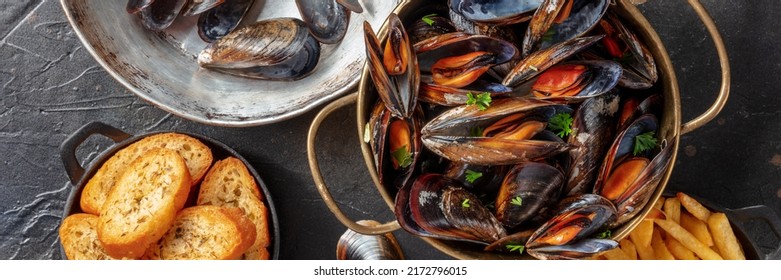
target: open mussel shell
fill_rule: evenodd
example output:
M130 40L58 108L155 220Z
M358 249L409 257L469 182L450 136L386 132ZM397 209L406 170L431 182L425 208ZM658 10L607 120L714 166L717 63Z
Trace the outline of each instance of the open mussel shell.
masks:
M578 248L582 245L589 248L589 244L582 244L583 240L589 243L588 239L614 221L616 217L616 209L612 203L606 199L593 195L589 194L579 198L577 197L570 200L576 206L563 206L566 210L553 217L535 231L526 244L526 248L530 255L537 257L544 257L544 255L536 255L535 252L545 252L548 250L554 250L557 252L565 251L555 247L564 246L574 252L580 252ZM543 249L551 246L555 249Z
M556 113L572 111L568 106L540 100L521 98L505 98L494 100L486 110L480 110L479 106L469 105L462 105L449 110L436 117L424 126L421 132L422 141L427 148L437 154L452 161L461 161L472 164L481 165L497 165L516 164L521 162L545 158L558 154L567 150L569 145L562 142L525 139L509 139L476 135L473 131L484 129L495 124L500 120L510 116L516 117L520 120L526 120L545 123Z
M392 233L388 233L380 235L366 235L358 233L348 229L339 239L337 245L336 254L338 260L403 260L404 256L398 242ZM371 220L362 220L355 223L366 226L376 226L381 223Z
M345 6L339 4L334 0L296 0L296 4L303 19L312 35L320 42L326 44L335 44L341 41L346 33L349 22L350 12Z
M182 8L187 1L188 0L173 0L165 1L161 0L159 1L155 1L141 10L141 20L144 27L150 30L162 30L170 26L179 14Z
M520 254L524 253L524 247L530 236L534 233L534 229L527 229L510 234L490 244L483 249L486 251L498 251L503 252Z
M357 13L362 13L363 9L358 0L336 0L336 2L345 7L351 11Z
M369 23L364 21L364 34L369 72L377 92L381 99L394 116L405 118L412 114L417 104L418 91L420 80L420 72L417 59L406 31L400 20L396 14L390 14L388 18L389 30L388 39L383 48Z
M613 89L617 84L622 72L621 66L614 61L600 60L594 61L579 61L560 64L550 68L538 76L536 80L526 84L531 84L531 92L536 98L562 102L573 103L581 102L586 99L601 95Z
M623 131L634 121L641 116L646 114L661 115L663 103L663 98L661 94L653 94L640 101L639 96L632 96L623 100L621 111L618 121L618 131Z
M582 57L589 59L597 58L614 60L619 62L625 70L619 82L619 86L633 89L646 89L652 87L658 78L655 62L651 53L632 31L623 24L616 14L609 11L599 23L598 33L606 36L600 43L596 44L596 48L583 53Z
M202 40L206 42L212 42L232 32L238 25L244 17L254 2L254 0L232 0L208 10L200 15L198 21L198 33Z
M427 39L414 45L421 73L431 73L433 65L444 58L459 56L476 52L489 52L496 56L494 64L502 64L510 60L516 56L518 52L516 47L512 43L499 39L483 35L475 35L459 32L445 34Z
M605 197L614 203L618 211L618 218L614 225L618 226L629 220L639 213L651 197L662 178L664 172L671 164L674 142L662 141L661 151L648 151L638 154L634 154L635 137L646 132L655 132L659 127L655 116L648 114L640 117L625 130L618 135L608 151L595 184L594 193Z
M226 0L189 0L187 4L183 7L182 14L184 16L189 16L198 15L219 5L223 3Z
M134 14L139 12L150 5L155 1L153 0L128 0L127 4L126 5L126 11L131 14Z
M399 191L396 198L396 214L400 225L406 230L416 235L434 237L451 240L467 241L486 245L506 236L506 231L487 208L480 201L477 197L462 187L458 182L439 174L423 174L417 178L411 186L406 186Z
M517 63L505 78L502 83L505 85L512 87L519 85L535 77L544 71L584 49L590 46L600 40L603 36L591 36L578 38L560 43L550 48L538 51L524 57L524 59Z
M620 99L617 93L611 92L589 99L580 104L573 117L572 132L567 141L574 147L568 153L570 160L570 167L567 172L567 182L564 189L566 195L575 195L593 192L592 188L600 169L605 154L612 143L615 133L616 120L618 115Z
M528 20L536 9L538 8L543 1L541 0L450 0L450 8L461 14L470 21L495 24L512 24Z
M531 20L524 41L522 49L522 54L527 54L540 49L546 49L555 44L573 39L581 36L592 29L599 21L606 12L610 2L609 0L545 0L537 10Z
M423 125L423 111L419 107L410 118L395 118L383 102L378 101L373 110L369 122L370 143L378 172L380 181L389 186L401 187L407 185L417 165L422 152L422 145L420 137L420 131Z
M515 228L525 222L533 216L538 214L541 209L557 200L565 179L563 174L556 168L544 163L534 162L525 162L514 166L507 174L496 197L495 207L497 219L507 228Z
M492 99L509 95L512 91L512 89L501 84L490 82L483 80L478 80L463 88L457 88L446 86L438 85L424 81L421 83L418 96L419 100L424 102L446 106L455 106L467 104L468 98L468 94L474 94L489 93Z
M314 71L318 63L320 55L320 45L314 37L308 36L304 44L302 49L291 57L279 63L266 66L259 66L243 68L212 68L213 70L224 73L250 78L268 80L288 81L299 80L306 77Z
M495 197L510 166L506 165L485 166L481 165L474 165L461 162L450 162L444 172L444 175L455 180L460 182L466 189L481 197L491 198ZM482 202L487 202L485 198Z

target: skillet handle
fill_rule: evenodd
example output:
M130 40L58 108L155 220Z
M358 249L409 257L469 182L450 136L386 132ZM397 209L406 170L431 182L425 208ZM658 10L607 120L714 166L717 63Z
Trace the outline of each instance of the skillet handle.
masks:
M359 224L350 218L341 210L328 189L320 170L315 149L315 141L318 130L325 118L333 112L338 109L356 102L358 95L358 91L339 99L325 106L317 115L314 119L310 127L307 138L307 153L310 170L316 185L317 189L326 205L329 209L341 223L356 232L368 235L376 235L388 233L399 229L400 227L397 221L394 221L371 226Z
M721 86L716 100L706 112L682 125L681 130L681 135L686 134L706 124L712 120L718 115L725 105L729 95L731 82L731 77L728 57L723 40L712 18L698 0L687 0L705 26L713 40L715 45L720 62L721 70Z
M78 161L76 157L76 149L92 135L99 134L107 137L116 143L118 143L133 136L114 127L101 122L92 122L83 126L69 136L59 147L60 152L60 156L70 181L75 185L84 177L85 170Z
M744 223L751 220L761 220L770 226L772 232L775 236L777 241L779 243L772 253L765 255L763 259L770 260L777 260L781 259L781 217L772 209L763 205L756 206L752 206L736 209L728 209L732 215L736 217L738 221Z

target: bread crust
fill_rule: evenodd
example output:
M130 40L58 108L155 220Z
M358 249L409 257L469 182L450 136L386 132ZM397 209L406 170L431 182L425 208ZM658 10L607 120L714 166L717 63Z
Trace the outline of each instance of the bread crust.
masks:
M187 135L176 133L161 133L146 137L122 149L116 153L103 164L85 186L81 194L80 205L84 213L99 214L108 194L125 168L129 164L151 149L158 148L165 148L177 151L185 160L188 170L191 175L191 184L196 185L203 177L208 170L213 160L213 156L211 150L199 140Z
M78 213L65 218L59 229L59 235L62 246L68 260L111 260L115 258L109 256L102 244L98 239L97 230L98 216L84 213Z
M104 246L109 255L115 258L138 258L142 256L148 247L162 237L174 221L177 211L184 207L191 185L190 175L183 158L175 151L163 148L156 148L150 150L132 162L118 178L115 185L111 190L100 213L97 228L98 237Z
M239 258L255 241L255 228L253 223L245 217L242 211L237 208L212 206L195 206L186 208L178 214L172 226L156 244L149 249L146 256L150 259L180 259L199 260L206 259L223 260Z
M268 223L268 210L264 203L256 181L242 161L232 156L215 163L206 175L201 185L197 201L197 205L210 205L234 207L241 209L248 218L252 221L256 228L256 239L254 245L240 258L256 260L269 258L269 254L266 248L270 245L270 237Z

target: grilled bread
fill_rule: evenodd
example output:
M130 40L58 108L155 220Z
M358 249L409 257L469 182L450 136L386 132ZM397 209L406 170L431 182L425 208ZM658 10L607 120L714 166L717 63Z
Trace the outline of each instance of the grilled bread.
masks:
M192 186L197 184L206 173L213 160L213 156L210 149L197 139L186 135L174 133L163 133L146 137L120 150L104 163L86 185L81 195L80 206L85 213L99 214L108 194L125 168L127 166L146 152L154 148L165 148L177 151L184 159L191 177Z
M244 216L243 212L239 208L211 206L193 206L182 210L176 217L174 224L158 242L150 248L146 256L150 259L182 259L195 260L210 259L214 260L231 259L237 259L254 243L256 234L254 224Z
M98 239L96 227L98 222L98 216L84 213L80 213L66 217L60 227L59 232L60 241L64 249L67 258L71 260L109 260L114 259L106 251L102 244Z
M161 238L173 223L178 210L182 209L187 199L191 184L190 176L184 160L176 151L162 148L156 148L150 150L128 165L123 173L117 177L116 183L109 193L99 217L97 230L99 238L109 255L115 258L137 258L142 256L147 248Z
M267 210L255 179L240 159L229 157L214 164L205 177L201 185L197 201L197 205L210 205L236 207L242 210L247 217L251 220L256 227L256 233L257 237L253 246L240 258L245 259L269 259L269 254L266 248L270 245L270 241L267 217Z

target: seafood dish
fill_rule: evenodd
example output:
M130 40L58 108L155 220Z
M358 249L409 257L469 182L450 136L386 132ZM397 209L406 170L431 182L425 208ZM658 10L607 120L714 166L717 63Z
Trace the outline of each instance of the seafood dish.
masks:
M395 218L404 230L418 236L463 243L500 254L525 254L538 259L584 259L617 247L618 242L610 238L611 232L635 218L652 198L674 158L676 138L661 133L663 97L655 63L644 42L625 25L608 0L453 0L428 2L424 7L402 17L391 13L386 23L387 35L382 42L368 22L364 26L369 88L378 98L368 118L364 140L370 145L380 183L395 197Z

